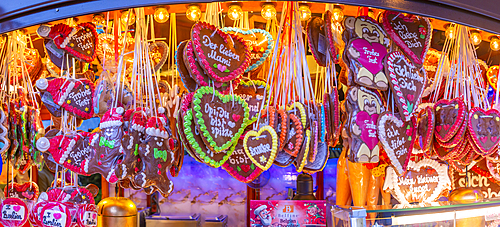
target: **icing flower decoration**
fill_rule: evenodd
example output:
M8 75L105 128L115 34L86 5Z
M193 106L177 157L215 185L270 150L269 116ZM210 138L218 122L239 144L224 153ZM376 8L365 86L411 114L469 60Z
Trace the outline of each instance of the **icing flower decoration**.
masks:
M423 25L419 25L419 28L420 36L423 40L424 39L426 34L427 34L427 31Z

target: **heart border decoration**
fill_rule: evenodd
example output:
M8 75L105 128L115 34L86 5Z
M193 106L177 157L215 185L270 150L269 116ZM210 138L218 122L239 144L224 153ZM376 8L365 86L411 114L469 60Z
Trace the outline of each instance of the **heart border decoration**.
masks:
M277 137L277 135L275 131L271 126L267 125L259 129L259 131L252 130L247 132L244 138L243 142L243 146L245 151L247 155L254 164L258 167L264 171L268 170L272 165L276 156L278 144ZM257 137L261 135L266 131L270 133L272 137L272 141L271 154L265 166L262 165L254 159L254 158L250 153L247 143L249 138L252 136L253 137Z
M222 157L224 158L218 162L211 158L204 152L202 150L199 143L194 139L194 135L192 131L191 130L191 125L194 124L192 110L190 109L188 110L187 110L183 120L184 133L188 143L194 150L198 155L201 160L205 163L215 168L217 168L223 165L229 158L232 153L232 150L228 150L226 154ZM203 147L206 144L202 144Z
M303 142L301 149L304 149L304 152L301 154L297 154L297 158L294 162L294 164L296 167L296 171L300 173L301 172L303 171L306 164L308 163L307 158L310 151L309 146L309 145L311 142L311 131L307 129L305 133L306 138ZM300 163L297 163L297 159L302 155L302 160L299 160Z
M261 65L262 65L267 58L268 58L272 51L273 47L273 43L274 41L270 33L265 30L261 29L257 29L243 30L239 28L231 27L225 27L221 29L224 32L235 32L236 34L240 33L244 35L247 35L256 33L260 33L266 36L267 40L268 40L268 44L267 48L261 58L255 63L249 66L245 71L245 73L249 72L256 69Z
M498 110L494 109L490 109L486 111L485 111L481 108L477 107L473 107L469 112L468 123L468 127L470 134L470 138L471 136L473 140L475 145L479 148L481 155L486 156L490 155L497 150L500 139L496 141L496 145L491 147L492 148L487 149L480 144L479 138L476 134L476 133L471 123L472 122L472 118L475 114L476 112L480 112L485 115L489 115L493 113L497 115L495 120L500 122L500 113Z
M149 54L153 53L150 51L155 47L162 47L164 48L164 52L158 52L161 53L161 57L158 63L154 64L153 67L155 71L156 72L161 69L166 62L169 54L170 48L166 42L162 41L155 41L149 44ZM150 55L151 62L153 63L151 57Z
M377 132L379 140L383 146L384 150L389 158L391 165L395 168L397 175L402 175L406 172L410 159L415 141L416 141L416 132L415 128L416 122L415 118L411 118L411 122L406 122L402 120L397 118L395 115L390 112L384 112L379 115L377 126ZM405 160L405 163L401 165L398 159L395 154L394 150L389 149L390 145L386 138L386 132L385 123L390 120L395 123L397 127L402 127L406 123L413 125L413 131L411 135L411 142L410 146L407 151L407 156Z
M415 65L422 66L425 60L426 55L431 43L432 35L432 26L428 18L424 17L419 17L418 20L424 20L427 24L427 36L425 40L425 46L422 50L421 56L417 56L406 44L394 30L390 25L388 21L396 19L395 17L389 18L389 15L396 15L396 18L401 17L405 20L411 20L416 15L408 14L412 17L408 17L401 13L387 10L383 14L383 22L382 24L384 28L393 41L397 44L412 61Z
M417 108L420 103L427 79L426 71L418 68L410 61L399 51L394 51L387 54L385 62L385 69L391 89L397 98L394 99L398 100L397 105L399 111L404 117L405 121L409 121L412 114ZM421 91L413 96L413 104L409 107L410 101L404 95L401 90L399 82L397 78L401 76L396 74L394 68L394 62L398 59L404 59L406 64L414 67L418 75L423 77L423 81L422 86L420 86ZM418 88L418 85L413 85Z
M408 169L419 171L422 168L429 167L435 169L438 174L439 180L437 186L432 195L420 202L427 203L433 202L438 199L439 195L445 190L451 187L451 183L450 178L448 174L448 165L440 164L436 161L431 159L423 159L418 162L410 161L408 164ZM409 201L407 201L405 195L401 191L399 186L397 185L399 176L397 175L392 167L388 167L386 170L386 180L383 186L383 190L391 190L394 192L393 196L402 204L409 204Z
M221 30L213 25L205 22L198 22L193 26L191 35L194 48L197 56L200 63L205 69L212 78L219 82L227 82L235 79L239 76L243 74L250 63L250 50L248 46L244 40L240 37L226 33ZM219 77L212 69L209 63L205 54L201 48L201 44L199 34L202 28L208 29L213 31L223 38L227 44L228 39L236 40L244 44L246 48L245 59L241 65L237 69L232 72L230 72L228 76L224 77Z
M461 98L459 97L450 100L444 99L442 99L435 103L433 108L434 108L435 117L436 121L435 126L436 129L434 134L436 139L442 142L446 142L450 140L459 130L462 125L464 120L465 120L465 104ZM442 108L437 105L444 104L450 104L455 101L456 101L458 106L458 112L457 119L454 123L454 124L450 126L449 132L446 134L444 138L438 133L437 126L438 128L437 121L438 114L439 109L436 108Z
M248 105L241 97L234 95L224 95L215 90L211 87L202 87L197 90L194 95L192 103L193 109L196 113L194 115L197 123L199 127L201 133L204 137L209 145L213 148L215 152L219 152L223 150L227 149L236 142L243 133L245 128L249 125L249 110ZM202 117L203 116L200 105L202 96L208 94L213 95L220 99L224 103L234 101L241 105L244 111L243 121L240 128L233 136L231 139L221 146L217 146L213 138L208 131L204 121Z
M194 92L197 88L198 90L198 85L194 79L190 76L187 68L182 56L184 51L184 48L186 48L187 44L191 40L185 40L181 42L180 42L175 53L175 63L182 82L184 86L189 92Z

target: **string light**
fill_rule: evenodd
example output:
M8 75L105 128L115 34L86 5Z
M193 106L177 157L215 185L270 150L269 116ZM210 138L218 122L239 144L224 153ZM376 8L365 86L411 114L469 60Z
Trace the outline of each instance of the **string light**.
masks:
M189 20L194 21L198 21L201 17L201 10L199 6L197 5L191 5L187 8L186 15L186 16Z
M343 9L342 10L341 6L336 5L332 11L333 18L334 22L341 22L343 20L344 16Z
M270 20L276 17L276 10L274 5L272 4L265 4L262 9L261 12L261 16L266 20Z
M452 24L448 24L444 26L446 27L445 35L447 39L454 39L455 37L455 26Z
M125 10L120 13L122 13L121 16L121 21L123 25L126 25L127 23L129 13L130 11L130 19L129 17L130 21L128 23L129 26L134 24L135 22L135 12L134 14L133 10Z
M169 14L166 8L162 7L159 7L155 9L154 18L158 23L165 23L169 18Z
M228 17L232 20L237 20L243 17L243 11L240 5L236 4L233 4L229 6L228 13Z
M498 36L492 36L490 39L490 48L494 51L499 51L500 49L500 40Z
M471 42L474 43L472 44L476 46L478 45L482 42L482 38L480 32L476 30L472 30L471 32L470 30L470 36Z
M298 9L300 13L300 17L302 21L306 21L310 19L311 17L311 11L309 6L304 4L305 5L300 5Z

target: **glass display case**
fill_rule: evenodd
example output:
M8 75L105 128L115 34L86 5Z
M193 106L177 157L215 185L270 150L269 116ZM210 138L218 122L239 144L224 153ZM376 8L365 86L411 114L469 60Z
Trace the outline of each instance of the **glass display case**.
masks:
M331 217L329 226L361 227L366 226L439 226L445 227L452 226L462 227L485 226L500 226L500 199L495 199L477 203L467 204L451 204L448 202L441 202L423 207L418 205L404 206L397 205L379 206L366 208L362 207L354 207L330 205Z

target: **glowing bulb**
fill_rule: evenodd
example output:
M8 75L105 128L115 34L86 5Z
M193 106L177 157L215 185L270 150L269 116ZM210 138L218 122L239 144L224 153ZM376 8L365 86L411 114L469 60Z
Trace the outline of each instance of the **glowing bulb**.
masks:
M127 11L122 11L121 20L121 21L123 25L127 25L127 22L129 13L130 11L130 16L129 20L128 25L131 25L135 23L135 15L133 11L134 10L129 10Z
M479 45L482 41L482 39L481 34L477 31L471 31L470 33L470 37L471 41L475 46Z
M311 11L308 5L301 5L298 10L299 10L301 20L304 21L306 21L310 19L311 17Z
M189 6L186 12L186 16L189 20L194 21L198 21L200 19L201 15L201 9L196 5L192 5L190 6Z
M455 27L453 25L449 25L446 30L445 33L446 38L449 39L454 39L455 35Z
M332 12L334 22L341 22L343 20L344 16L342 8L338 7L335 7Z
M169 14L166 8L160 7L155 9L154 18L158 23L165 23L169 18Z
M276 10L273 4L268 4L264 5L261 11L261 15L264 19L269 20L270 20L276 17Z
M230 5L229 8L228 13L228 17L232 20L236 20L240 19L243 15L243 12L241 6L239 5L233 4L235 5Z
M490 47L493 51L497 51L500 50L500 39L496 36L495 36L491 38Z
M375 20L376 20L376 16L374 11L370 9L368 11L368 16Z

